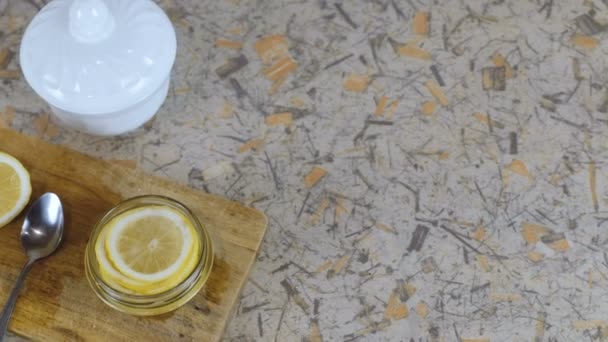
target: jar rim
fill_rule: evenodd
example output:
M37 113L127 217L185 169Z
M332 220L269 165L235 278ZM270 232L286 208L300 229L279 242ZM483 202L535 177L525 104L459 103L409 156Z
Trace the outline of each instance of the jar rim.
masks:
M184 304L198 293L209 277L213 263L214 256L212 241L207 231L198 218L187 206L172 198L160 195L143 195L130 198L122 201L104 214L93 227L85 252L85 272L90 286L100 299L117 310L138 315L155 315L171 311ZM148 205L165 205L177 210L184 214L194 227L201 246L197 257L198 261L191 273L175 287L156 294L145 295L126 293L113 287L104 280L100 273L94 246L103 227L118 215L133 209Z

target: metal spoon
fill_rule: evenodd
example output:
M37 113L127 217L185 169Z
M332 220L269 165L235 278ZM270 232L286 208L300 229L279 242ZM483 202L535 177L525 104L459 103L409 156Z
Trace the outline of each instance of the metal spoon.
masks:
M56 250L60 243L62 238L64 225L64 220L62 204L58 196L52 193L46 193L39 198L31 207L28 212L22 227L20 237L22 245L26 252L28 259L19 276L7 302L4 307L0 319L0 341L5 340L9 321L14 308L21 287L26 275L35 261L48 256Z

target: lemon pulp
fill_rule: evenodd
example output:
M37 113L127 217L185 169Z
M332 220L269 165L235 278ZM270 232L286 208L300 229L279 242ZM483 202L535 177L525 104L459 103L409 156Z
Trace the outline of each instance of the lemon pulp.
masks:
M102 228L95 245L95 252L99 265L101 278L110 286L117 290L128 293L149 295L166 291L182 283L192 272L196 266L200 249L200 244L194 226L182 213L170 207L158 205L152 205L129 210L115 217Z
M31 189L29 173L17 159L5 153L0 152L0 227L4 226L17 216L25 207L30 198L31 193Z

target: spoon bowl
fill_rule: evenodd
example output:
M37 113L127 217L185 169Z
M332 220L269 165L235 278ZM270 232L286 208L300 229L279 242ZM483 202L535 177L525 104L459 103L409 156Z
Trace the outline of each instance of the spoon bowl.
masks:
M35 261L48 256L56 250L62 239L64 227L64 221L63 208L60 200L58 196L52 193L46 193L39 198L31 207L27 213L22 228L20 236L22 245L28 257L28 259L20 274L5 306L0 317L0 342L5 340L8 328L8 324L17 300L18 295L26 275Z
M37 260L48 256L56 250L60 243L63 235L64 219L61 201L58 196L52 193L46 193L37 200L29 210L23 224L20 237L22 245L29 259Z

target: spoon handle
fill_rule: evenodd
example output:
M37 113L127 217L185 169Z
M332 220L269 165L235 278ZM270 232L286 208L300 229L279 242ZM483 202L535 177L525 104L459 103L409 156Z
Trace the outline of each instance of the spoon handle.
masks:
M21 272L12 291L8 300L3 309L0 319L0 342L5 340L8 328L8 324L14 308L21 288L25 277L33 264L33 260L28 260Z

